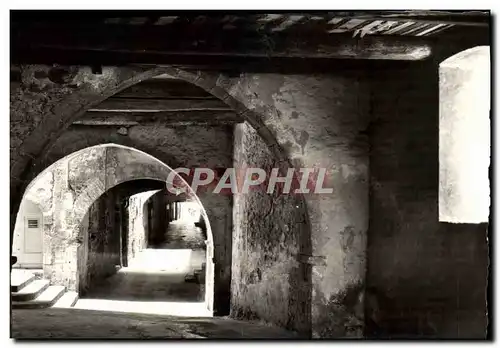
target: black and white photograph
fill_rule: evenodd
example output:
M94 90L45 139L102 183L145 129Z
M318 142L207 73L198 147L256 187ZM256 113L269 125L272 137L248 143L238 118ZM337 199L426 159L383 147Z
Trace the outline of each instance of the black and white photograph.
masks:
M196 341L204 340L347 341L355 344L368 341L493 340L493 219L494 12L490 9L387 9L259 10L135 9L65 9L9 9L6 22L5 65L9 65L9 129L9 177L9 199L10 218L9 252L10 266L9 335L11 342L87 340Z

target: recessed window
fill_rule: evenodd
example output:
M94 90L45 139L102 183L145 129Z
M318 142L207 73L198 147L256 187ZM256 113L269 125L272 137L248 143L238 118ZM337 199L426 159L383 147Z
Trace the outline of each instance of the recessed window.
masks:
M490 165L490 134L491 130L490 119L490 89L491 85L490 58L490 46L480 46L458 53L441 63L439 69L440 96L439 119L439 221L454 223L481 223L488 222L489 217L490 197L489 175Z

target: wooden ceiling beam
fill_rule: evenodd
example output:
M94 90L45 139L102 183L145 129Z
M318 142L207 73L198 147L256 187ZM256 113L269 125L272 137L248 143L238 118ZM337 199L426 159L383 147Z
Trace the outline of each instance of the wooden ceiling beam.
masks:
M90 64L89 61L101 59L100 65L112 64L111 55L125 63L145 63L174 64L190 58L219 60L224 59L276 59L287 58L320 59L405 60L413 61L424 59L430 56L432 52L431 46L432 42L424 38L400 38L393 36L366 36L362 38L353 38L351 34L330 34L326 32L313 35L288 35L282 32L250 34L236 30L228 31L212 31L201 33L180 32L157 26L140 27L136 26L118 26L114 29L104 26L80 27L76 28L40 27L24 28L20 26L11 30L11 61L15 63L30 63L41 59L50 60L56 63L66 60L63 64Z
M234 112L199 111L197 112L161 112L155 113L133 112L128 113L110 112L98 112L88 111L79 119L73 123L73 125L90 126L130 126L159 124L168 126L183 125L208 125L229 124L240 123L245 120Z
M490 16L484 13L479 13L475 15L463 15L446 13L437 11L439 12L431 14L413 13L406 12L386 14L380 13L362 13L342 16L340 17L347 20L356 19L370 21L380 20L387 21L397 21L403 23L407 21L418 23L455 25L469 27L488 27L490 24Z
M15 22L30 22L39 21L76 23L90 21L97 23L105 21L112 23L129 22L134 18L148 17L154 25L169 24L177 20L187 19L191 22L195 21L197 17L204 16L213 20L227 21L228 17L250 21L262 20L262 18L275 18L279 15L285 18L292 16L303 16L315 18L331 18L336 17L355 18L408 20L412 19L419 20L431 20L448 21L466 25L487 22L490 15L490 10L467 10L461 11L445 10L359 10L347 11L343 10L331 11L322 11L278 10L274 11L264 10L243 11L233 10L217 10L209 11L183 10L175 11L171 10L165 11L156 10L152 11L144 10L105 10L95 11L81 10L73 11L69 10L43 11L43 16L39 16L42 12L38 10L12 10L10 19Z

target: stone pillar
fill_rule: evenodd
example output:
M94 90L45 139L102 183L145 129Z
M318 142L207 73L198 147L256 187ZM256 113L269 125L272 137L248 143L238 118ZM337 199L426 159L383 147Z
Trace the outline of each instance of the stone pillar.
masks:
M53 203L54 205L54 228L49 231L44 236L44 277L50 280L52 285L65 285L67 289L76 291L78 287L77 260L77 253L78 241L77 239L78 227L75 223L73 216L73 210L74 196L68 185L68 160L58 162L53 171L54 179Z
M205 193L200 193L199 198L206 210L211 228L213 239L213 244L207 245L207 254L213 245L213 257L214 267L213 271L214 279L214 301L213 306L215 315L228 315L230 310L231 263L232 225L232 209L231 200L229 196Z
M159 244L165 241L166 227L166 212L165 195L163 191L154 195L151 199L153 204L153 208L154 214L152 224L153 224L151 240L154 244Z
M366 132L369 124L369 85L366 77L347 71L315 76L306 75L244 74L237 78L220 81L236 99L244 102L245 106L259 114L265 126L257 130L270 144L276 140L296 167L321 168L328 169L324 187L333 189L332 193L315 194L311 193L305 196L311 229L310 236L312 252L308 255L300 255L300 261L312 267L312 287L311 324L313 337L362 337L364 324L363 309L363 293L366 269L365 259L369 212L368 194L369 170L369 144Z
M130 218L129 214L129 210L127 206L129 202L129 197L124 197L126 198L122 198L121 204L121 208L123 219L122 224L121 235L122 265L124 267L128 267L128 263L129 259L128 256L129 250L128 246L129 236L129 222Z
M107 274L111 275L117 271L115 266L120 264L119 255L120 242L119 239L120 234L119 231L119 227L116 223L115 209L116 197L116 190L111 189L105 193L105 203L104 207L105 213L105 224L104 228L105 234L104 257L106 266Z
M295 96L295 107L300 107L300 119L297 123L295 132L309 132L309 139L295 156L306 168L327 169L323 187L331 189L332 193L306 193L306 202L312 227L311 235L312 255L303 261L312 266L312 300L311 317L313 338L361 338L364 333L364 292L366 272L366 257L369 211L369 142L366 132L369 122L368 100L370 87L356 76L345 75L319 79L309 78L304 81L296 80L283 93L289 92L291 96ZM314 97L310 97L306 92L316 90ZM292 89L301 87L301 93L296 93ZM315 188L322 183L316 177Z

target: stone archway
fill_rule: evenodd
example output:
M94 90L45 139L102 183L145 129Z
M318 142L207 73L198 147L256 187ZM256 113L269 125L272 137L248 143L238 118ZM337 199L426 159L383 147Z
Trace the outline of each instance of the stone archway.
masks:
M79 234L79 227L90 206L102 195L113 187L129 181L146 179L166 182L173 171L170 167L152 156L139 150L113 144L106 144L80 150L58 161L45 170L40 176L47 176L48 173L52 173L53 186L52 228L45 237L44 253L47 257L44 266L44 274L54 284L66 286L69 290L77 290L78 272L77 249L81 242ZM207 215L202 203L183 178L176 175L181 185L187 189L187 196L190 201L197 203L207 223L207 258L206 263L207 281L205 302L211 312L213 308L214 275L212 262L214 245L211 226ZM120 160L123 166L123 161L127 162L124 170L120 170ZM83 170L76 171L71 169L79 168L83 165ZM67 257L57 257L59 252ZM36 186L36 178L32 186Z
M36 79L35 72L49 69L44 66L26 66L22 76L23 83L35 86L35 91L25 91L18 87L11 94L11 144L15 147L15 151L11 151L11 215L17 209L20 202L19 196L23 195L29 181L43 170L44 153L48 151L63 131L75 120L89 109L117 93L135 84L158 75L166 73L196 85L223 101L246 120L258 133L274 155L283 163L284 169L291 165L290 158L278 142L276 135L281 132L271 125L264 123L263 119L256 111L249 108L244 103L228 93L223 86L217 85L218 81L224 81L223 75L211 75L199 71L195 74L176 68L160 67L152 69L130 68L105 68L102 75L93 75L88 68L78 68L71 84L59 85L45 79ZM27 98L30 102L28 108L24 104ZM31 115L27 119L26 114Z
M244 97L230 95L217 81L224 81L224 77L201 73L195 74L181 70L163 67L151 70L112 68L103 73L104 77L92 77L90 73L84 69L78 72L76 80L80 85L73 94L67 89L75 87L62 86L41 82L43 106L33 112L37 119L41 119L45 122L34 122L30 125L34 130L13 138L21 145L14 155L18 159L11 168L12 213L17 210L19 193L24 191L29 177L33 175L32 172L43 168L43 153L50 149L57 135L61 134L68 125L85 111L111 95L152 76L166 73L196 85L219 98L230 106L250 124L264 141L272 155L277 159L277 164L281 171L280 175L285 175L287 169L293 166L283 146L288 144L287 136L278 136L286 131L272 124L264 122L257 109L251 107ZM298 265L294 276L296 285L290 285L292 289L301 289L299 294L289 300L301 315L292 315L284 322L291 328L298 324L300 331L310 332L311 298L311 265L315 259L312 249L311 232L311 225L308 211L318 203L314 200L306 202L302 194L290 196L289 205L294 207L293 230L288 233L297 237L298 249L293 256ZM22 112L19 100L25 96L37 102L37 94L16 91L16 95L11 103L12 112L19 117ZM45 142L41 148L38 134L44 134L43 127L49 135L54 135L51 142ZM295 167L302 167L301 161L294 161ZM57 119L61 122L48 123L48 119Z
M93 75L89 68L69 68L74 76L73 80L66 83L60 84L50 81L47 74L51 68L47 66L22 66L22 84L11 90L10 112L11 116L11 155L10 183L11 203L11 229L12 229L20 202L32 175L33 170L40 172L44 169L36 169L40 167L41 155L49 149L52 144L74 119L79 117L88 109L120 91L141 81L157 75L163 72L155 69L129 68L119 68L115 67L104 69L102 75ZM44 72L44 77L36 78L37 72Z
M205 150L203 155L214 153L213 163L220 163L223 167L231 166L231 162L227 163L226 156L220 149L220 138L216 137L221 131L205 131L211 137L201 137L194 141L193 151L180 151L174 147L182 141L190 141L189 137L194 131L179 134L170 132L161 132L150 137L142 137L144 127L136 127L140 129L132 128L129 132L129 136L122 136L115 132L101 131L88 132L86 129L72 130L63 133L50 149L39 161L40 166L32 170L32 175L36 174L37 170L45 168L60 159L86 148L110 143L134 148L153 156L172 168L189 167L204 165L203 156L197 155L197 149L205 139L215 139L201 147ZM232 214L232 208L231 199L225 195L217 195L206 192L199 192L198 196L206 210L214 236L213 245L217 245L216 252L214 258L218 272L217 286L215 288L215 306L216 314L224 315L229 314L229 305L226 299L230 289L230 282L231 254L229 242L231 237L231 226L230 221ZM158 136L165 136L166 140Z

